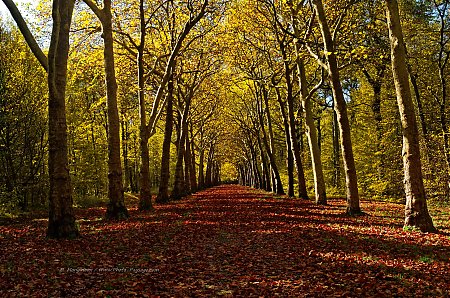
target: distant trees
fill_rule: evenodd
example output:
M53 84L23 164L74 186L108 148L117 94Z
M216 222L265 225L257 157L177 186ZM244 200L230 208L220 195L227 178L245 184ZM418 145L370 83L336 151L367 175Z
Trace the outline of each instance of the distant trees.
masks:
M359 203L358 174L363 178L363 193L395 194L402 178L398 162L387 162L398 160L399 146L392 146L392 142L398 143L400 135L419 135L407 130L414 129L415 114L413 104L399 99L400 111L409 105L410 112L400 114L412 116L409 120L395 118L395 107L392 102L394 87L386 77L388 61L389 38L379 19L383 13L382 3L364 3L356 1L333 2L329 1L291 1L283 2L259 0L236 4L246 29L236 29L241 34L238 40L254 51L241 51L241 57L235 59L236 68L242 75L236 99L246 101L246 112L237 116L236 124L243 131L259 131L263 122L255 123L253 114L258 111L258 105L251 106L254 96L258 95L257 88L248 84L247 80L253 80L255 86L265 87L268 101L262 116L277 127L273 134L282 133L287 120L286 107L280 99L283 93L290 94L292 89L293 98L298 110L297 120L306 120L298 126L298 130L306 129L311 156L306 156L303 150L302 157L306 164L311 163L317 202L326 203L325 182L338 187L341 179L339 173L345 173L349 215L361 213ZM257 148L256 143L265 140L253 132L254 137L246 142L239 142L245 153L237 166L241 183L266 188L267 183L257 183L265 173L266 148ZM425 188L416 197L424 198L412 200L410 187L423 185L419 155L419 162L405 171L405 184L407 207L407 214L423 214L427 224L416 222L407 216L405 225L412 225L424 230L432 230L426 206ZM442 11L444 4L428 3L416 8L426 14L427 10L436 12L427 16L430 27L443 28L445 15ZM438 60L435 74L441 74L447 52L443 51L444 37L436 34L435 56ZM420 153L418 137L404 147L404 157ZM298 80L290 88L291 76L280 77L283 68L298 76ZM273 101L280 102L282 123L273 114ZM280 176L290 185L292 180L289 163ZM289 161L292 146L279 144ZM361 156L372 151L372 161L375 169ZM397 70L397 76L401 73L408 85L408 69ZM370 120L365 116L365 106L370 107L373 116ZM423 104L418 94L417 103L423 116ZM393 61L398 61L398 52L392 51ZM404 44L394 40L391 33L391 45ZM364 97L369 91L371 100L366 101ZM279 81L287 84L285 88L280 88ZM398 77L394 80L398 90L399 82ZM397 97L406 96L397 90ZM407 182L416 176L417 182ZM339 154L343 159L343 163L339 163ZM319 65L323 70L315 68L314 64ZM417 90L417 76L415 76L415 86ZM284 136L290 134L285 128ZM303 148L301 136L299 147ZM356 137L356 145L351 142ZM409 91L409 87L401 88Z
M167 1L102 1L84 1L89 7L55 0L52 42L47 58L11 0L3 0L10 9L37 62L29 58L31 52L10 50L21 46L14 30L2 30L6 42L1 45L8 54L0 58L1 129L0 152L2 193L14 193L14 205L23 208L39 199L34 187L43 183L48 166L50 209L49 237L77 236L71 204L110 196L110 218L125 218L124 190L139 194L140 210L153 210L153 205L179 199L194 191L217 184L223 179L238 180L243 184L283 194L305 198L315 195L316 204L327 204L327 197L346 196L348 214L360 214L359 196L402 197L406 200L406 224L428 231L434 231L426 206L426 197L445 198L449 197L448 118L449 43L448 35L449 17L447 1L402 2L398 14L396 1L262 0L228 1L211 0ZM45 117L39 94L45 88L39 80L38 62L48 72L49 116ZM387 69L392 59L393 81ZM48 120L48 135L41 127ZM391 29L387 34L385 11ZM69 56L68 37L73 45ZM404 179L406 196L401 192ZM42 161L48 153L48 165ZM14 60L27 62L20 66Z
M41 67L15 28L6 28L0 22L0 50L2 54L0 61L0 190L0 210L7 212L9 208L19 206L21 210L26 211L30 207L37 206L43 203L43 198L47 197L48 176L45 170L46 166L47 146L47 118L46 114L47 86L41 78L45 76L45 71Z

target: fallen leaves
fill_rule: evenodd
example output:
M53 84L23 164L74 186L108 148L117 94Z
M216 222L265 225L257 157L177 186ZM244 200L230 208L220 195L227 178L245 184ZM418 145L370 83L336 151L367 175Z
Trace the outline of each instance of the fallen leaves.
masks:
M394 204L377 202L363 202L363 210L370 215L355 218L344 215L345 201L331 199L329 206L317 206L309 201L276 197L267 193L239 186L220 186L196 194L182 201L159 206L154 213L138 212L136 208L130 208L131 219L121 222L108 222L101 220L102 208L77 210L82 235L79 239L58 241L45 239L46 220L29 219L0 227L0 296L110 296L225 296L301 296L305 297L380 296L449 296L450 240L446 234L425 234L403 231L402 224L403 206Z

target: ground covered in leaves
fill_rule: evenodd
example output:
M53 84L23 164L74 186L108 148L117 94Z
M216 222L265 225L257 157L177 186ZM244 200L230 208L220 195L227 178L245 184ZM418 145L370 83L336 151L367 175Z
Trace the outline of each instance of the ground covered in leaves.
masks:
M159 206L151 213L138 212L134 206L129 205L131 219L120 222L107 222L102 219L104 207L76 210L82 236L78 240L45 240L46 218L31 218L12 221L0 226L0 297L26 296L41 297L53 296L112 297L141 296L248 296L355 297L372 296L393 297L450 296L450 262L449 209L433 210L435 222L441 232L437 234L424 234L414 231L402 231L403 206L397 204L363 201L361 206L368 215L355 218L344 216L344 200L330 200L329 206L317 206L309 201L275 196L271 194L235 185L226 185L206 190L181 201Z

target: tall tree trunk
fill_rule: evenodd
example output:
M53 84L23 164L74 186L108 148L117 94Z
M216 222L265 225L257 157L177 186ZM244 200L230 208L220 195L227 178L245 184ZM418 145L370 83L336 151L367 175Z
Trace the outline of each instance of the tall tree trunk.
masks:
M268 191L272 191L271 186L270 169L268 165L266 154L263 148L260 135L258 134L257 133L257 138L258 146L260 153L261 160L262 164L263 174L263 181L264 189Z
M207 162L206 166L205 181L205 186L207 187L211 187L212 185L212 165L214 158L214 149L215 145L214 142L211 142L208 154Z
M112 21L111 4L111 0L103 0L103 9L99 8L93 0L83 0L89 6L99 19L102 25L102 36L104 40L104 62L106 82L108 127L107 131L108 139L108 182L109 180L108 192L109 202L106 213L106 218L111 219L117 219L128 218L128 212L125 206L122 176L122 166L120 156L120 122L117 105L117 84L116 79L114 55Z
M185 154L185 149L186 139L187 127L186 123L189 110L189 103L187 102L184 108L183 113L180 118L179 137L177 151L177 159L175 171L175 176L174 185L172 193L171 198L175 200L179 200L186 195L185 183L183 167L183 163Z
M65 95L67 79L67 66L69 46L69 33L74 5L74 1L54 0L52 13L53 21L53 26L48 57L48 76L49 98L48 106L49 128L49 134L48 138L49 146L49 152L48 163L50 183L49 202L49 219L47 232L47 236L51 238L70 238L77 237L79 233L76 223L73 209L72 188L68 165L67 129L65 105Z
M282 183L281 179L276 162L273 143L273 137L272 122L268 99L268 92L264 84L261 84L261 92L263 97L264 103L264 108L267 119L268 134L266 132L264 127L265 125L263 117L263 113L262 102L259 103L258 111L263 143L266 149L272 171L273 179L272 185L273 187L273 191L279 194L285 194Z
M260 171L258 165L257 157L257 153L255 149L254 145L251 141L249 137L248 139L248 143L249 145L251 162L253 170L253 175L255 178L254 188L261 188L262 183L262 179Z
M105 69L106 76L107 96L108 124L109 128L108 141L109 152L108 157L108 167L109 171L108 176L109 182L108 195L110 200L107 208L106 217L112 219L117 219L128 218L128 212L125 206L122 176L122 167L120 153L120 123L117 104L117 86L115 68L113 46L112 21L111 6L111 0L104 0L104 9L103 7L104 16L102 24L103 28Z
M292 149L293 157L295 165L297 172L297 176L299 197L303 199L308 199L306 184L303 167L301 159L301 144L297 138L296 127L297 127L295 119L294 106L293 90L292 86L292 82L288 82L290 83L286 83L288 92L287 95L288 120L288 124L290 137L290 141ZM286 80L290 80L289 72L286 74Z
M438 62L441 100L439 100L440 106L440 121L443 138L444 154L447 168L446 171L446 177L447 181L445 189L447 196L450 188L450 147L449 132L446 113L447 103L447 78L449 71L447 67L450 57L450 52L448 49L448 27L449 23L448 19L450 12L450 1L442 1L439 6L438 1L433 1L439 16L440 22L440 27L439 34L440 32Z
M197 187L196 166L195 144L194 142L193 135L192 127L191 126L190 133L191 137L189 139L189 144L191 145L186 147L190 149L191 162L190 165L191 166L190 173L190 184L192 193L197 191Z
M201 190L205 188L204 166L204 151L205 153L204 145L203 134L203 130L201 127L200 135L201 133L201 139L199 149L199 167L198 172L199 170L198 179L198 189Z
M168 190L170 177L170 153L171 141L173 129L173 75L168 84L168 89L166 111L165 127L164 134L164 138L162 148L161 170L160 179L159 189L157 197L155 202L160 203L167 203L169 200L169 194Z
M339 141L340 137L338 121L337 118L336 113L333 109L332 113L333 121L332 127L333 147L333 186L337 188L340 188L341 175L340 154L340 146Z
M129 146L128 123L125 119L121 121L122 135L122 149L123 159L124 179L124 190L130 190L130 182L129 167L128 146Z
M410 226L419 228L422 232L432 232L436 231L428 211L425 191L423 183L418 132L415 116L414 107L411 96L406 63L406 52L403 39L403 35L400 21L397 0L386 0L386 11L391 47L392 72L397 95L397 99L403 130L403 147L404 181L406 197L405 216L405 226Z
M293 184L293 170L289 166L291 162L294 163L297 171L297 177L299 197L304 199L308 199L306 184L301 157L301 145L298 140L295 122L293 89L292 74L293 68L289 67L291 62L287 54L286 49L285 36L281 39L277 29L276 36L283 60L286 89L287 115L285 114L283 118L284 124L289 129L286 131L287 145L289 149L287 158L289 182ZM279 90L277 90L277 95L281 101ZM294 196L294 194L291 195L291 189L288 192L290 196ZM280 109L284 110L280 101ZM291 188L290 184L288 188Z
M188 193L192 193L194 191L192 185L191 185L192 164L193 160L192 162L191 144L189 134L189 130L187 129L186 139L185 152L185 176L186 186Z
M326 18L323 6L322 0L313 0L314 7L317 14L319 24L321 29L326 56L328 74L331 87L333 91L334 103L335 101L334 107L337 117L339 126L341 147L346 178L347 208L347 213L353 215L361 213L358 190L356 170L354 161L351 137L350 125L348 120L346 104L340 80L339 70L335 51L335 47Z
M149 168L150 168L150 161L148 143L150 137L150 133L147 124L145 96L144 52L146 35L146 30L144 8L144 1L140 0L140 4L139 8L140 14L140 42L137 48L138 52L137 60L138 72L138 98L139 104L140 134L140 145L141 161L140 165L139 188L140 197L139 204L139 210L152 210L153 208L151 198L151 192Z
M305 121L306 133L310 150L313 173L314 177L315 195L315 200L316 204L326 205L327 203L325 181L324 179L322 162L318 136L313 116L311 99L308 95L306 76L306 72L303 59L299 58L297 60L297 67L299 83L300 87L302 104Z
M286 147L287 153L286 161L288 176L288 197L295 197L294 188L294 163L292 151L292 146L290 133L291 133L286 113L286 109L285 107L286 103L282 101L280 90L276 87L277 100L279 104L282 117L283 121L283 124L285 132Z

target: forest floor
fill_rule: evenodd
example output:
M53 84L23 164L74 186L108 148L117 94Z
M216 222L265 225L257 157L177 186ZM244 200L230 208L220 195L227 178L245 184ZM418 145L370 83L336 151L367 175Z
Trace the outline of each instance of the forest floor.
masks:
M76 209L82 236L74 240L49 240L45 238L47 220L42 216L16 219L0 226L0 297L30 296L35 297L85 297L172 296L176 297L199 296L236 296L352 297L374 296L385 297L450 297L450 291L450 208L431 211L440 231L437 235L402 230L403 205L388 203L363 201L361 206L368 215L357 217L344 216L345 204L343 200L330 200L328 206L318 206L306 200L290 199L236 185L225 185L203 191L181 201L157 206L155 212L138 212L135 202L128 202L131 218L121 222L106 222L102 218L106 208Z

